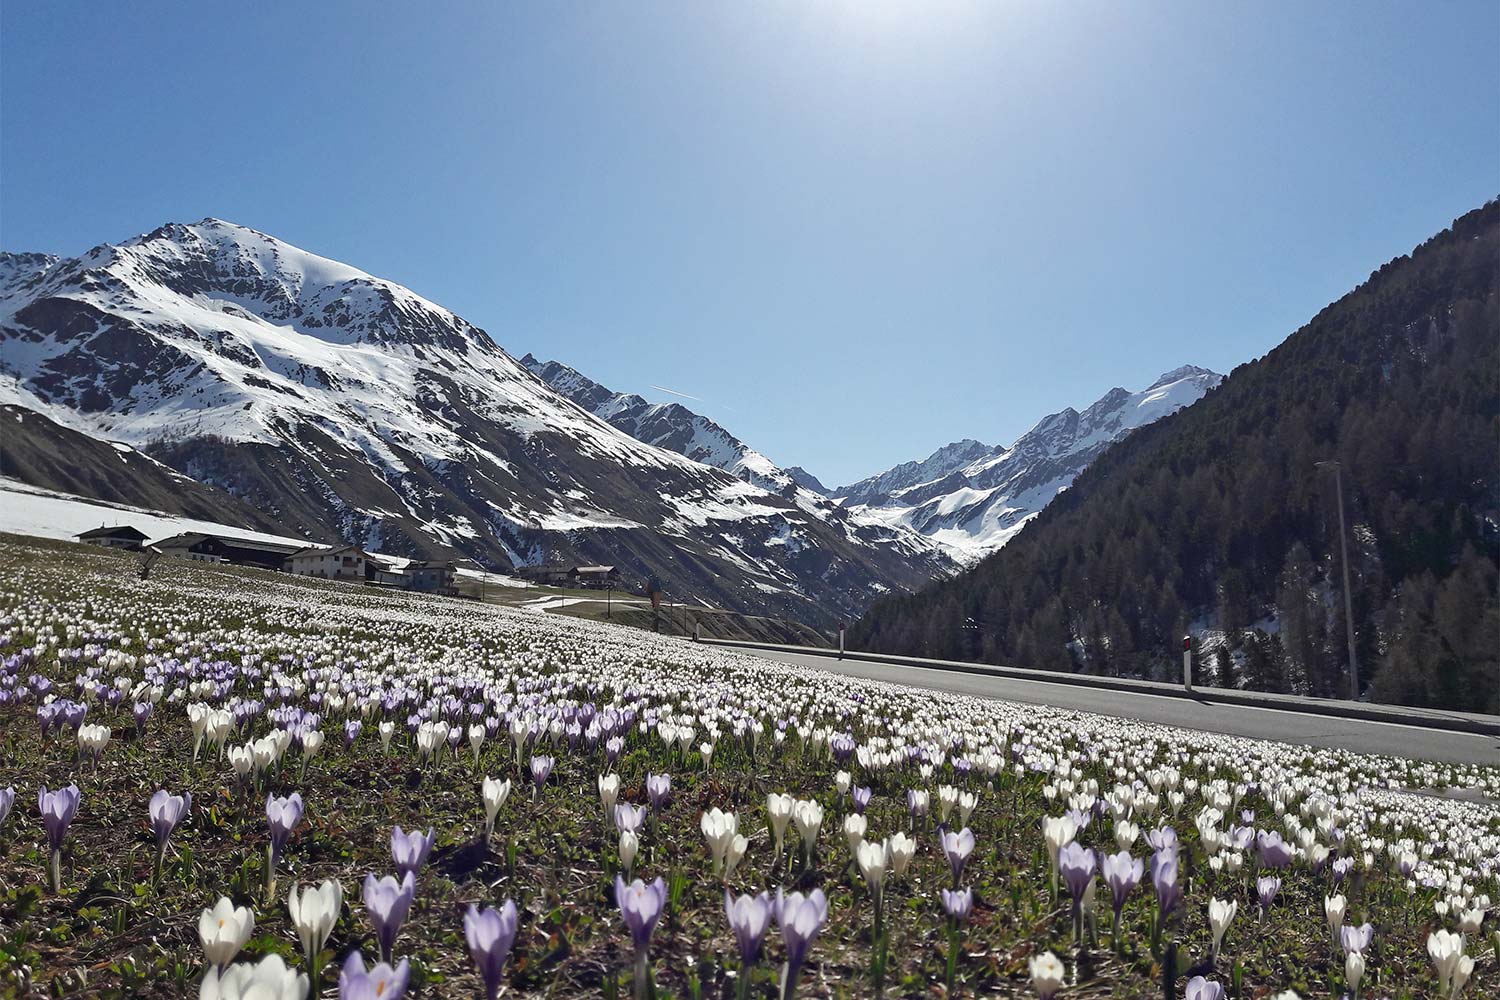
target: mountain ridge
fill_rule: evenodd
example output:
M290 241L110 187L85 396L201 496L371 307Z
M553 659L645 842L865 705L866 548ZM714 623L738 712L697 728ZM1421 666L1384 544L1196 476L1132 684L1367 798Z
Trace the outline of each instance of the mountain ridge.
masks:
M0 400L35 412L71 431L137 448L176 471L266 512L290 534L336 536L400 555L466 556L501 570L548 561L615 562L634 577L659 576L677 597L825 624L856 612L873 593L917 587L948 568L940 553L898 531L859 522L812 494L780 495L621 432L552 390L479 328L400 285L232 223L211 219L195 224L172 223L117 245L103 244L74 259L10 253L0 260Z

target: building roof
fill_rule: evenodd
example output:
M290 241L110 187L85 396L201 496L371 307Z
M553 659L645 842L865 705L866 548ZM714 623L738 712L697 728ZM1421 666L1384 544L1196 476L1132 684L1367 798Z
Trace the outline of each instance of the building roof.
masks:
M285 555L295 554L300 547L298 543L244 538L232 535L197 532L186 532L159 540L152 545L157 548L191 548L205 541L215 540L227 549Z
M614 572L616 567L612 565L596 565L592 566L582 566L576 567L576 572L581 573L586 573L597 574Z
M118 525L116 526L102 526L79 533L73 537L82 539L101 538L125 538L144 542L148 536L135 527L128 525Z

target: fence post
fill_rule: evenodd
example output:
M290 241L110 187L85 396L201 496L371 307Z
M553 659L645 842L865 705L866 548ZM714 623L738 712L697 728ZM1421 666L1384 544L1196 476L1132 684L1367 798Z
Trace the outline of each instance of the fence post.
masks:
M1183 658L1183 687L1189 692L1193 691L1192 661L1192 639L1191 635L1185 635L1182 640Z

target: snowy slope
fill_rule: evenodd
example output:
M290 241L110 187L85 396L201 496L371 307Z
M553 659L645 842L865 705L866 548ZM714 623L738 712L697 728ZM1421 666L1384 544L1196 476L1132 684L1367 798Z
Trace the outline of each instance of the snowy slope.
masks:
M103 245L76 259L0 253L0 403L17 403L77 432L137 447L191 477L266 511L294 535L333 534L399 555L464 554L500 570L547 561L601 561L621 564L635 577L661 576L681 597L823 622L858 609L875 589L915 589L948 565L925 541L886 544L895 532L826 503L776 495L753 484L758 470L746 464L744 478L633 438L558 394L468 322L404 287L231 223L209 219L193 225L169 225L117 246ZM706 456L725 445L706 433L698 445Z
M612 391L559 361L542 361L527 353L520 363L562 395L637 440L681 454L696 462L718 468L769 491L784 493L794 484L793 477L712 420L676 403L652 404L639 395Z
M1146 389L1134 393L1117 387L1082 412L1069 408L1045 417L1007 449L966 441L947 446L920 463L910 462L836 492L857 516L918 531L941 545L956 561L973 562L1001 547L1105 449L1133 431L1192 404L1222 381L1222 375L1187 365L1164 374Z
M95 499L38 488L7 477L0 477L0 532L46 538L70 540L82 532L103 526L128 525L136 527L154 541L187 532L204 532L252 541L280 542L302 546L308 544L306 539L251 531L235 525L178 516L129 505L109 503Z

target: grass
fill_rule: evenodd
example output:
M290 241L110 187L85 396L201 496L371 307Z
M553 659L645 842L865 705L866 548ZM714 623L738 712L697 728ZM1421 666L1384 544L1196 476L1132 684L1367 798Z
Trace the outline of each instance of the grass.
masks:
M877 748L904 724L932 746L986 732L1000 749L1031 745L1038 759L1074 759L1074 787L1173 765L1190 781L1266 781L1235 804L1277 825L1276 794L1299 783L1324 791L1348 777L1346 826L1363 848L1409 836L1451 861L1500 838L1500 812L1493 805L1371 790L1377 784L1500 790L1496 770L1394 761L1183 733L1040 709L921 693L787 668L645 635L442 598L386 593L253 571L164 562L143 582L128 557L65 544L0 539L0 660L35 651L15 676L49 676L57 691L77 697L76 675L137 680L152 666L175 663L200 680L222 662L236 679L230 695L262 697L264 670L315 690L337 671L371 669L394 684L484 674L517 706L532 692L574 702L638 704L696 728L685 750L632 729L618 762L622 801L644 803L647 772L672 774L674 802L644 833L636 874L666 879L672 895L650 952L659 997L732 997L740 967L698 821L710 806L736 810L751 845L731 884L735 892L820 887L830 897L830 918L801 979L799 996L864 997L874 994L871 898L851 866L825 733L842 730ZM128 707L92 704L88 721L109 723L114 734L97 767L79 761L73 741L40 738L33 704L0 706L0 786L15 785L17 805L0 832L0 989L14 996L195 996L202 963L197 914L222 894L256 909L256 930L243 958L275 953L299 964L285 899L292 884L341 879L347 900L327 957L374 949L357 887L366 873L389 874L391 826L435 828L438 840L396 950L412 962L411 996L482 996L462 938L464 908L514 899L522 925L506 974L507 996L628 996L629 942L612 899L616 836L604 819L594 783L606 767L602 750L543 739L557 770L533 803L524 763L504 732L485 742L476 767L467 746L422 765L401 715L390 755L374 736L378 706L322 707L328 744L300 779L294 755L256 791L237 780L215 747L194 760L184 698L161 701L138 737ZM957 960L957 995L1030 996L1028 959L1052 949L1070 970L1063 998L1180 996L1188 974L1207 974L1249 999L1293 987L1309 998L1341 990L1343 961L1321 919L1330 876L1294 866L1263 923L1254 905L1253 853L1239 874L1212 871L1192 820L1204 803L1192 796L1174 819L1159 812L1140 827L1170 821L1185 844L1186 901L1165 930L1176 957L1167 993L1163 953L1151 953L1149 883L1125 905L1119 953L1109 948L1107 892L1100 886L1099 935L1074 946L1068 907L1053 900L1040 819L1064 810L1057 769L959 776L948 759L924 777L913 766L854 771L875 793L868 815L871 838L907 829L906 789L950 783L981 793L970 824L979 845L964 875L978 899ZM1407 885L1378 850L1345 884L1351 922L1377 925L1363 997L1430 998L1435 983L1424 945L1445 892ZM936 843L935 814L915 826L919 849L909 873L886 888L886 996L943 996L949 936L936 893L953 882ZM826 811L814 866L771 854L764 806L769 791L816 799ZM45 843L35 809L36 787L77 781L84 802L65 842L62 895L47 888ZM301 791L308 815L283 854L275 903L264 900L265 794ZM146 802L156 788L193 791L193 814L175 834L161 880L155 881ZM490 843L482 843L481 775L509 776L515 785ZM1209 965L1208 899L1240 901L1216 969ZM751 995L774 996L782 946L772 929ZM1469 954L1482 955L1467 996L1500 996L1496 961L1471 939ZM759 716L769 729L760 741L735 737L732 723ZM708 768L698 753L709 718L722 728ZM352 749L343 747L344 716L365 718ZM1084 843L1105 847L1110 824L1095 820ZM265 734L271 725L259 716L231 744ZM1500 899L1493 874L1470 888ZM770 735L776 719L793 719L783 743Z

